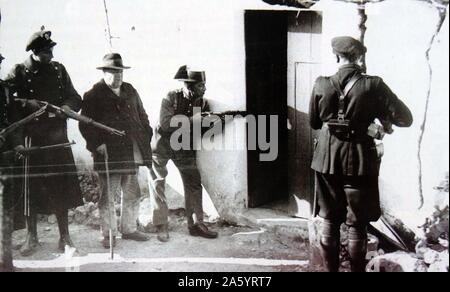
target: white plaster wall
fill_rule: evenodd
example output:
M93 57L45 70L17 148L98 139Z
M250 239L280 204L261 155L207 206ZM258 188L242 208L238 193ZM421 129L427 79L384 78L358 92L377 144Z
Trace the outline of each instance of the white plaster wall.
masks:
M120 38L113 40L114 50L122 53L125 63L133 67L124 77L138 89L154 124L158 115L160 101L168 90L180 86L171 79L178 66L187 63L207 71L208 85L207 97L211 99L214 110L245 109L245 72L244 9L256 9L287 10L285 7L268 5L258 0L134 0L130 1L108 0L112 34ZM403 218L413 227L423 220L419 210L417 146L429 78L425 52L437 22L437 13L429 4L412 0L389 0L382 3L369 5L368 29L366 39L369 50L367 57L368 73L382 76L390 86L412 109L415 119L413 127L409 129L396 129L396 134L385 139L386 152L381 175L381 182L384 206ZM102 76L95 68L109 49L105 36L105 18L102 0L0 0L2 19L0 31L0 50L8 59L4 61L2 76L14 64L22 61L27 57L24 48L30 34L44 25L53 32L58 45L55 51L56 59L65 64L78 91L83 94ZM433 205L434 186L438 184L448 169L448 18L432 52L434 74L432 96L422 155L424 162L423 173L426 210ZM198 157L206 189L217 201L216 205L235 207L230 214L245 207L247 191L247 167L245 151L202 151ZM323 0L313 8L324 12L322 66L324 75L333 74L336 70L330 47L331 38L338 35L359 36L356 6L331 0ZM77 156L89 161L89 155L84 149L84 143L73 123L69 134L80 143L73 149ZM178 191L182 190L179 177L171 175L169 181ZM240 136L245 137L241 126Z
M423 118L429 79L429 72L425 54L438 22L438 11L427 3L410 0L389 0L381 3L368 5L368 15L366 41L368 49L367 60L368 74L381 76L392 89L412 110L415 120L412 128L402 129L396 128L394 135L386 137L384 141L386 152L382 166L380 181L383 206L389 213L394 214L404 220L414 230L433 209L436 192L433 188L443 180L449 168L448 111L449 105L448 64L448 18L446 21L431 52L431 62L434 74L432 84L431 98L422 151L423 168L422 173L425 204L420 211L419 186L418 141ZM336 69L330 47L331 38L340 35L350 35L359 38L358 26L359 19L355 5L324 0L313 8L324 11L323 74L332 74Z
M161 100L169 90L177 88L181 85L173 80L173 76L180 65L188 64L195 68L206 70L208 82L207 98L211 100L212 110L245 110L245 76L244 9L274 9L260 0L241 1L217 0L135 0L129 1L107 0L112 35L117 38L113 39L113 50L122 54L125 64L134 67L125 73L125 80L133 84L140 94L153 125L156 125ZM102 0L0 0L0 8L3 16L0 33L0 49L7 58L3 64L2 77L16 63L22 62L28 55L23 49L30 35L44 25L53 32L52 38L59 43L54 52L56 60L65 64L76 88L81 95L92 87L101 77L101 72L95 69L101 62L102 56L110 50L106 36L106 19ZM232 210L246 207L247 174L246 151L202 151L199 156L199 163L204 180L204 184L209 193L217 197L216 205L237 206ZM75 123L71 122L69 136L79 143L73 148L77 159L89 164L91 159ZM183 193L182 183L177 171L170 165L168 181L178 193ZM240 139L239 144L245 142L244 128L242 124L238 129Z

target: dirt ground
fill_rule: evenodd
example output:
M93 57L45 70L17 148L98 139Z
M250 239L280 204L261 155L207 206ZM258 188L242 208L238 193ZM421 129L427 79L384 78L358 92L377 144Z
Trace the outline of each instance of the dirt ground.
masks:
M33 256L26 258L20 256L18 249L25 238L25 230L15 232L13 236L15 265L18 272L46 271L95 272L251 272L291 272L316 271L308 265L309 252L307 242L300 238L285 237L247 227L230 226L222 223L210 224L211 228L219 232L219 239L211 240L189 236L186 223L183 217L172 213L170 220L170 240L167 244L159 242L156 238L156 234L150 233L151 241L142 243L118 239L117 246L115 250L115 260L111 261L107 250L100 245L101 235L99 230L82 225L72 224L70 228L73 241L78 249L72 256L70 250L66 255L61 253L57 250L58 236L57 224L39 223L39 232L41 245Z

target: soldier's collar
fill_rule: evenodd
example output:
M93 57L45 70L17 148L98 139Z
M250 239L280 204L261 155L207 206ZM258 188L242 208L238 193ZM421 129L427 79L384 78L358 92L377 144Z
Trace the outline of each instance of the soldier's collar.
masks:
M191 99L191 94L187 88L183 87L182 89L183 97L186 99Z
M183 97L186 99L191 100L195 100L199 98L195 96L194 96L192 92L190 92L187 88L183 87L182 89Z
M340 67L339 70L351 69L355 69L362 70L360 66L356 64L352 63L354 64L347 64Z
M40 68L40 64L32 58L32 57L30 54L29 58L26 59L24 63L26 69L34 74L38 72Z

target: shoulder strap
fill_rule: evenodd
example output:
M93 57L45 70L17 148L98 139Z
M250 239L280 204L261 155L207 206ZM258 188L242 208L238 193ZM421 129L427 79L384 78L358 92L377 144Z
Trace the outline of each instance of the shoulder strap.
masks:
M339 106L338 119L344 120L346 110L345 105L345 100L348 95L358 81L363 77L361 74L358 74L353 77L350 80L346 85L343 91L337 81L332 78L330 78L330 80L333 86L339 93L340 94L339 99Z

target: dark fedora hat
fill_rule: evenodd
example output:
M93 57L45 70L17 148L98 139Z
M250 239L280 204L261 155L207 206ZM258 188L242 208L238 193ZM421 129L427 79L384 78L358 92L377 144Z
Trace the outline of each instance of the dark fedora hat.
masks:
M31 50L34 51L38 52L55 47L57 43L53 41L52 42L51 35L52 35L51 31L46 31L42 30L33 34L30 38L27 44L26 49L27 52Z
M103 59L103 65L96 68L100 70L110 69L117 70L129 69L132 67L124 66L123 63L122 58L120 54L116 53L109 53L111 54L106 54Z
M206 82L206 75L204 71L198 71L190 70L188 66L186 65L182 65L178 70L174 78L175 79L179 81L186 82L195 83L202 82Z

